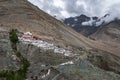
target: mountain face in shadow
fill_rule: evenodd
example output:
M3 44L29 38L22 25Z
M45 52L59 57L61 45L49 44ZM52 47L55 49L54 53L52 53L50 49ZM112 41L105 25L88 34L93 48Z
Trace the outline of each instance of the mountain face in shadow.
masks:
M91 17L88 17L82 14L82 15L76 17L66 18L64 21L64 23L68 25L74 29L76 31L84 35L84 36L88 36L95 32L99 27L97 27L94 25L82 25L83 22L87 22L91 20ZM97 20L99 18L97 17L92 17L93 20Z

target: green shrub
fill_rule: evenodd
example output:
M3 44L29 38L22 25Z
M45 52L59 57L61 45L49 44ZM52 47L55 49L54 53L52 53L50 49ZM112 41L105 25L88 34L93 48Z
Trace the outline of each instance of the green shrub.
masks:
M16 44L18 41L18 37L16 33L16 30L12 29L9 34L11 35L9 35L11 43L11 47L12 47L16 55L20 60L22 64L22 66L19 70L15 71L9 70L4 71L0 71L0 78L5 78L5 80L25 80L27 74L28 68L30 65L29 61L26 60L28 59L26 59L22 56L20 52L17 51L17 47Z
M10 41L15 44L17 43L19 39L18 38L17 33L16 35L16 30L12 29L9 34L10 34Z

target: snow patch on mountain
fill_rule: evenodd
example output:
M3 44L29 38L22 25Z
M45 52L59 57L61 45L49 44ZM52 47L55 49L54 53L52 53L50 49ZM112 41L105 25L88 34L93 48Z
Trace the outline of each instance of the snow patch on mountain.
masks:
M75 25L76 24L72 24L71 27L74 27Z
M78 19L76 18L74 18L74 21L78 21Z

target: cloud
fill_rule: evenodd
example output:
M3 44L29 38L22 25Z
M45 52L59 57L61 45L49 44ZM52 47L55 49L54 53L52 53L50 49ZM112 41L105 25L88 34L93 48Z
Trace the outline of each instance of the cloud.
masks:
M120 19L120 4L119 6L120 2L119 4L120 1L116 2L118 1L112 3L108 3L110 4L106 6L109 6L109 9L106 8L106 15L107 13L110 14L105 17L101 17L100 20L95 23L97 27L98 26L101 25L103 22L108 23L111 21L115 20L116 19ZM90 21L84 22L83 21L82 25L90 25L96 21L91 20ZM114 4L115 3L117 4ZM111 4L112 4L112 5L111 6Z
M38 6L41 9L53 16L55 16L59 19L63 19L65 18L77 16L83 14L84 14L91 17L92 16L96 16L101 17L105 15L106 14L110 14L110 16L102 20L101 19L101 23L103 21L108 22L115 19L115 18L119 18L120 20L120 0L27 0L34 4Z
M94 21L92 17L90 20L86 22L82 22L82 25L85 26L90 26L94 25L95 21L95 19Z

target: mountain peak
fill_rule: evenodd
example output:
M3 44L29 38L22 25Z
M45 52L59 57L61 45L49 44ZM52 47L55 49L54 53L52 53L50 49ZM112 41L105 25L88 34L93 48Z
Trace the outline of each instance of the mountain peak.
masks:
M89 17L83 14L82 14L78 17L81 18L88 18L89 20Z

